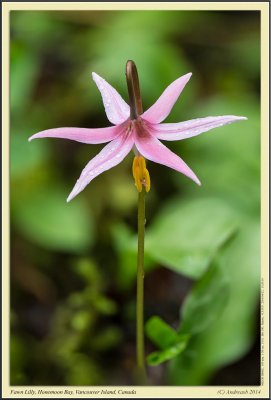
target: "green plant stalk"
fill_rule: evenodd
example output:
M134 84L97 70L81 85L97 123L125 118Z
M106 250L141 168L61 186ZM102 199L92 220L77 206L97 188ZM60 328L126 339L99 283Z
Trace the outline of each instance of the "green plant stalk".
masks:
M137 270L137 289L136 312L136 340L137 362L137 377L138 383L145 384L146 382L145 358L144 345L144 247L145 225L145 187L144 186L138 196L138 247ZM132 60L128 60L126 64L126 77L130 103L130 116L131 120L135 120L143 112L139 81L136 65Z
M142 379L146 378L145 362L144 339L144 247L145 225L145 188L142 188L142 191L138 195L138 247L137 270L137 290L136 313L136 321L137 325L136 329L137 335L136 345L137 349L137 363L138 369Z

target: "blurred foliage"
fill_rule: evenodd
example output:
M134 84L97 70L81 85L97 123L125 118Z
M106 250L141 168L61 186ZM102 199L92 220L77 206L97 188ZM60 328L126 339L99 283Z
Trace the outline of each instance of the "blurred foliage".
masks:
M136 218L137 196L131 173L131 156L118 166L94 180L75 200L67 204L66 199L82 168L103 147L98 145L87 146L76 142L47 139L27 143L27 138L37 131L59 126L100 127L108 125L99 93L91 79L91 72L95 71L106 79L127 99L124 70L127 59L133 59L138 67L145 110L153 103L167 85L180 76L191 71L193 76L167 120L174 122L206 116L232 114L247 116L248 120L217 129L192 139L166 144L189 164L203 182L200 188L181 174L159 165L148 163L152 181L152 189L147 198L145 315L150 385L209 385L219 369L231 365L247 355L256 342L260 275L260 112L259 89L260 59L260 16L258 12L199 11L90 11L78 12L12 11L10 15L11 33L10 61L11 69L10 98L11 254L11 385L132 385L135 364L135 289L137 240L136 235ZM254 374L248 384L259 385L259 350L252 360ZM246 369L240 367L240 372L230 378L233 385L246 383Z
M183 385L193 385L202 384L207 381L212 373L217 369L243 356L251 346L255 332L255 313L258 302L259 292L260 269L259 260L260 249L259 238L259 227L258 223L252 222L244 226L243 230L239 234L221 253L219 263L229 278L229 286L230 294L228 303L221 315L217 315L216 321L202 333L195 336L191 342L190 348L183 354L182 358L176 359L176 364L171 365L171 383Z
M88 212L83 202L72 203L70 207L63 207L63 198L65 198L65 191L58 188L58 186L52 184L47 186L45 185L40 188L33 188L30 199L28 194L22 193L19 199L15 198L12 205L13 209L14 219L17 229L28 238L36 243L53 250L72 252L72 253L84 251L89 247L93 238L93 223L91 218L88 218Z
M180 198L164 207L148 231L146 249L156 261L162 263L173 270L186 275L192 278L199 278L209 265L214 255L219 248L233 233L237 228L237 217L228 205L215 198L202 198L198 197L197 199L180 200ZM209 223L211 216L213 223Z
M167 324L159 317L153 317L148 320L145 328L147 336L160 348L163 350L161 351L157 351L152 353L148 355L147 359L148 365L157 365L163 362L170 360L178 355L186 348L190 335L183 334L179 334Z

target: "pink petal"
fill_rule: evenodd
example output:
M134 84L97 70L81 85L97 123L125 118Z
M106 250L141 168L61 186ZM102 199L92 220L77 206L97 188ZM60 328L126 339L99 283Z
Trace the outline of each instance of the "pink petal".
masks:
M146 111L142 114L142 118L146 120L151 123L157 124L164 120L169 114L171 110L179 96L186 84L189 80L192 74L193 73L189 73L179 78L170 84L165 90L156 102Z
M125 102L117 91L113 87L97 74L93 72L92 75L93 79L101 93L106 113L109 121L115 125L117 125L123 122L129 118L130 114L130 109L129 105Z
M124 133L105 146L100 153L91 160L86 166L82 172L73 189L67 199L67 203L71 200L77 195L96 177L105 171L115 166L121 162L131 150L134 144L134 139L132 134L128 135Z
M135 137L135 143L138 150L144 157L154 162L165 165L178 171L182 173L193 180L199 185L201 184L199 180L194 173L186 164L183 160L165 146L157 139L149 134L145 133L145 134L141 136L137 134Z
M95 129L67 127L61 128L50 129L42 131L31 136L28 140L31 141L37 138L44 138L48 137L57 138L68 139L88 144L93 144L104 143L110 141L114 139L119 135L121 131L121 127L117 126L111 126L113 127L99 128Z
M246 120L246 117L232 116L219 116L213 117L200 118L178 123L172 123L164 124L152 125L152 134L159 139L171 141L176 140L180 140L196 136L202 133L210 130L214 128L222 126L235 122L239 120Z

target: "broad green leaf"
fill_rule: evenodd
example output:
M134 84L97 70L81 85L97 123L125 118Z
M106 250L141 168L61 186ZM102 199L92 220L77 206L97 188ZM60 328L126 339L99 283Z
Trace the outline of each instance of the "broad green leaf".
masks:
M249 221L242 229L236 237L222 251L218 261L225 274L227 275L230 285L230 294L229 301L224 311L221 315L209 328L197 335L190 341L189 346L185 352L172 363L170 371L171 380L172 384L185 385L202 385L206 383L210 377L216 370L237 360L245 354L250 348L254 340L255 336L256 323L255 319L259 300L260 276L260 231L258 221Z
M223 312L229 297L229 283L225 275L216 261L214 261L199 281L195 285L182 306L182 321L180 329L181 333L197 334L209 327Z
M147 322L145 326L145 330L146 334L150 340L154 343L161 349L165 349L169 347L178 341L178 335L176 331L169 325L159 317L155 316L152 316Z
M146 250L151 257L157 262L175 271L192 278L197 278L201 276L208 267L214 255L221 245L231 236L238 226L238 218L235 212L224 201L214 198L200 198L182 201L179 197L172 202L164 207L152 225L147 231L146 236Z
M158 365L171 359L174 358L180 354L184 351L187 345L189 339L189 335L181 335L183 336L179 336L179 340L176 344L169 347L164 350L154 352L149 355L148 354L147 360L148 364L152 366Z
M80 199L66 204L67 192L54 185L51 185L47 187L37 188L29 193L25 193L20 199L13 197L12 215L14 222L21 233L22 233L30 240L40 245L56 251L78 252L79 253L86 251L93 242L93 222L85 205Z

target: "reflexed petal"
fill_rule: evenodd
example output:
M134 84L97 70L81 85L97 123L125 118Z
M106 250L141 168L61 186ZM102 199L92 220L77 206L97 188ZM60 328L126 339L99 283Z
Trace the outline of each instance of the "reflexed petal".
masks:
M135 136L135 143L138 150L144 157L154 162L165 165L178 171L182 173L193 180L200 186L200 182L194 173L186 164L183 160L165 146L157 139L149 135L145 134L143 137Z
M171 110L179 96L186 84L189 80L192 74L193 73L189 73L179 78L170 84L165 90L156 102L146 111L142 114L142 118L146 120L151 123L157 124L165 119L169 114Z
M125 102L117 91L113 87L97 74L93 72L92 75L93 79L101 93L106 113L109 121L115 125L117 125L123 122L129 118L130 114L130 109L129 105Z
M86 166L82 172L74 187L67 200L68 203L72 199L78 194L96 177L105 171L115 166L121 162L130 151L132 149L134 142L133 136L131 135L127 137L121 135L116 139L115 139L104 147L101 152L90 161Z
M214 128L222 126L235 122L239 120L246 120L246 117L232 116L218 116L212 117L200 118L178 123L172 123L164 124L152 125L151 129L152 129L151 133L159 139L171 141L184 139L196 136L202 133L210 130Z
M48 137L53 138L59 138L72 140L88 144L95 144L104 143L112 140L116 138L121 132L122 127L116 126L101 128L92 129L86 128L78 128L68 127L51 129L45 130L35 134L28 139L30 141L37 138L44 138Z

